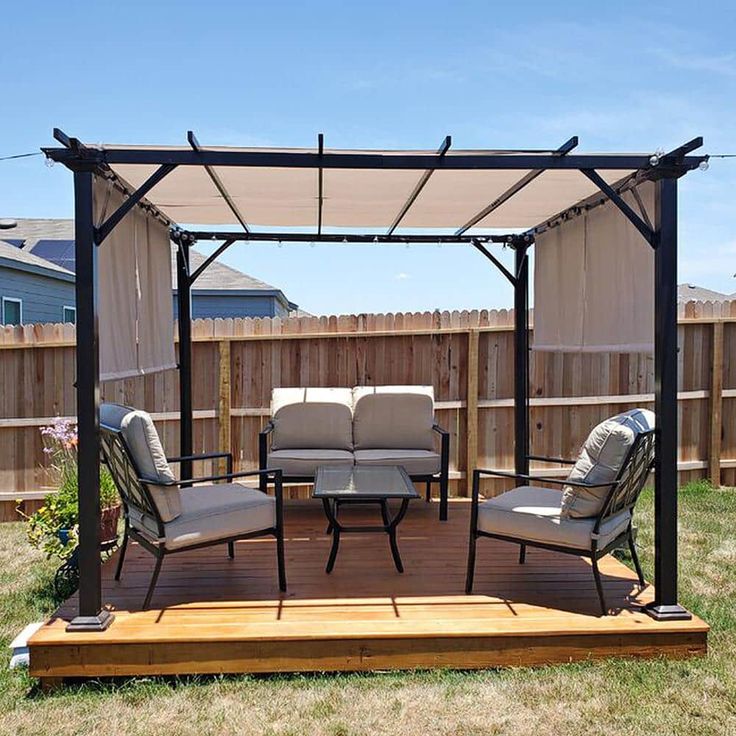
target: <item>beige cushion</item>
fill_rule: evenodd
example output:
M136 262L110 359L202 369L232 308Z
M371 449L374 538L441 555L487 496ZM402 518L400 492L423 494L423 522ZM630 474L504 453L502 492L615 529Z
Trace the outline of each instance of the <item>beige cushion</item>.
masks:
M357 387L353 389L353 433L355 450L376 449L411 449L434 450L434 435L432 428L434 421L434 398L432 386L380 386L378 387Z
M618 474L625 459L638 434L654 428L654 413L645 409L634 409L610 418L596 426L585 441L578 458L567 479L589 484L612 483ZM596 516L601 510L610 490L610 486L594 488L578 488L571 486L565 486L562 502L562 516L581 518Z
M147 412L113 403L103 403L100 407L100 420L102 424L112 429L121 431L123 437L142 477L148 481L147 485L163 521L170 521L178 517L181 511L178 487L167 487L159 484L174 481L175 477L170 468L151 416Z
M296 448L353 450L352 427L352 391L347 388L277 388L272 391L271 412L274 429L272 435L272 449L277 450Z
M561 494L559 490L528 486L521 486L480 504L478 511L478 529L489 533L548 544L590 551L595 519L576 519L566 518L561 515ZM625 511L603 522L599 533L598 548L603 548L626 530L631 518L630 511Z
M353 453L343 450L296 449L275 450L268 454L267 463L267 469L281 469L284 476L294 476L313 477L319 465L354 465Z
M409 450L376 449L372 450L355 450L355 465L396 465L403 466L409 475L432 475L440 472L440 454L427 450Z
M207 485L181 489L180 495L182 511L177 519L165 524L165 545L167 549L175 549L263 530L274 528L276 523L275 499L259 491L236 483L229 484ZM134 527L154 540L158 539L157 527L154 519L131 510L130 522Z

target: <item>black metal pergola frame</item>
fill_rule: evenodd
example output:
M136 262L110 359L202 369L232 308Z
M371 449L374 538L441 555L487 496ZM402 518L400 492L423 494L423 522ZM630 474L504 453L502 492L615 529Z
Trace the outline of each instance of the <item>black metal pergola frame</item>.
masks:
M192 403L191 290L193 282L221 254L235 242L398 243L402 244L445 243L472 245L496 266L514 287L514 359L515 473L527 476L531 458L529 447L529 340L528 319L529 283L528 252L537 233L610 199L655 251L655 413L657 418L655 464L655 600L645 609L654 619L667 620L691 618L678 601L677 506L677 180L709 157L689 154L703 144L699 137L666 154L575 154L576 136L554 150L514 151L468 151L446 155L452 143L449 135L436 152L326 152L321 134L316 151L212 149L202 147L192 132L188 134L189 149L89 147L55 128L54 136L63 146L42 149L50 159L64 164L74 174L77 332L76 344L79 487L79 614L66 627L71 631L105 630L114 618L103 606L99 541L100 388L97 304L97 248L131 209L140 205L171 228L171 238L177 246L177 268L180 394L180 456L192 456ZM214 169L226 166L308 168L318 170L318 200L314 233L253 232ZM387 232L364 234L326 234L322 228L323 173L324 169L415 169L421 177ZM519 180L451 235L399 234L395 232L435 170L523 170ZM505 235L470 234L469 230L547 170L574 169L588 177L600 191L525 233ZM146 198L147 193L178 166L202 166L243 229L231 232L182 230ZM93 176L109 177L128 196L124 203L97 228L93 218ZM647 179L656 182L654 223L649 222L629 206L621 195ZM114 164L145 164L159 167L141 186L133 188L110 169ZM196 271L190 269L189 248L197 239L223 242ZM499 242L515 250L514 271L507 269L488 247ZM614 185L607 184L597 170L635 171ZM192 478L191 461L182 462L182 479Z

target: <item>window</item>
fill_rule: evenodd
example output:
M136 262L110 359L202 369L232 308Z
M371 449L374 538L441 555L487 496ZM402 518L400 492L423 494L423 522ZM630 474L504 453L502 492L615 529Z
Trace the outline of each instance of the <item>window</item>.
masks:
M4 325L18 325L22 324L22 300L17 298L3 297L2 300L2 320Z
M63 306L63 322L66 323L76 324L76 308L72 306Z

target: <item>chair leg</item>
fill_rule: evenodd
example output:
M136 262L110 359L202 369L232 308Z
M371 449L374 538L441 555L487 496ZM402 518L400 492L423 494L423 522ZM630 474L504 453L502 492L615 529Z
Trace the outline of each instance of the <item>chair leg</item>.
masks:
M595 556L591 557L592 563L593 573L600 604L602 615L604 616L608 615L608 610L606 606L600 573L598 566L598 562Z
M526 545L524 544L520 544L519 557L519 564L523 564L525 563L526 555Z
M228 541L228 555L229 559L234 559L235 555L235 551L234 542L230 541L229 543Z
M440 480L440 506L439 517L441 521L446 521L448 517L448 478L444 473Z
M285 564L283 532L280 528L276 533L277 551L278 576L279 582L279 588L281 592L285 592L287 588Z
M628 543L630 552L637 574L640 586L643 588L646 584L643 573L638 556L633 538L630 532L628 538Z
M471 594L473 588L476 553L477 536L472 530L469 539L468 559L465 590L466 594Z
M154 570L143 606L143 610L147 610L149 607L162 565L164 555L162 554L156 556L156 562Z
M128 526L126 522L126 524L122 542L120 548L118 561L114 578L116 582L120 580L127 549L128 539Z

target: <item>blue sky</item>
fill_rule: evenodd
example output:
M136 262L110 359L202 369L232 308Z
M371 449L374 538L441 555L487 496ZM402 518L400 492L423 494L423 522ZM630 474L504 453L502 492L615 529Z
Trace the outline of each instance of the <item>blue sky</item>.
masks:
M312 146L321 130L329 147L435 147L449 133L455 148L555 147L574 134L580 136L580 150L645 151L674 147L697 135L704 135L707 153L736 153L736 5L725 2L564 2L302 2L74 2L63 4L33 1L4 4L0 52L0 87L3 101L0 122L0 156L35 150L50 143L54 125L89 142L184 143L187 129L193 129L204 144ZM510 306L510 288L475 251L450 247L262 246L233 247L223 260L284 289L289 297L313 313ZM707 172L693 172L681 182L681 279L726 292L736 292L736 159L715 159ZM71 175L61 167L47 168L40 157L0 163L0 217L68 217L72 215Z

